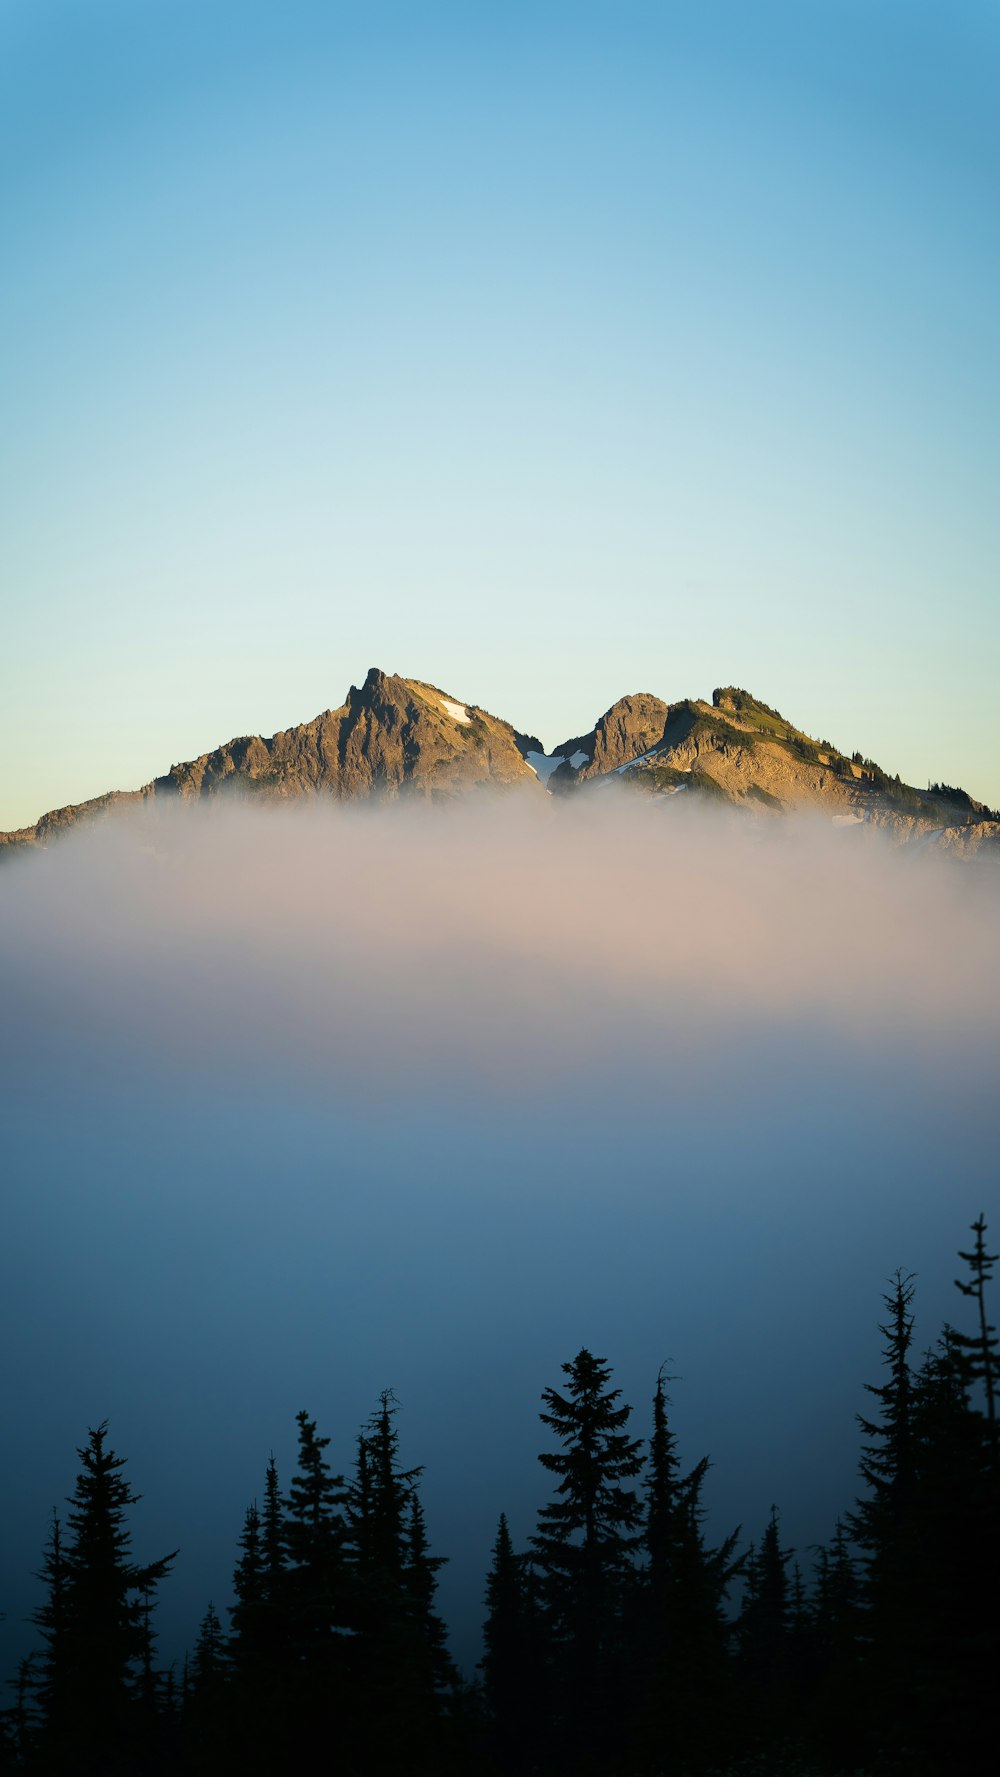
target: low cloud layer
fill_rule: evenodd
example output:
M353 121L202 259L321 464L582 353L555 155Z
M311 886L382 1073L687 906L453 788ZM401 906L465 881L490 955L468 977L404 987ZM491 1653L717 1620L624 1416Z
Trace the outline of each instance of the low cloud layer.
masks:
M452 1082L478 1091L547 1090L562 1079L716 1079L725 1052L789 1033L876 1049L889 1043L939 1058L994 1042L1000 971L1000 872L899 853L877 835L802 821L755 821L596 797L573 806L508 803L347 811L325 807L192 809L106 824L8 866L0 880L7 1059L84 1044L91 1056L245 1081L256 1073L276 1085L331 1080L339 1091L410 1094Z
M683 1460L712 1452L711 1526L759 1533L774 1499L786 1508L785 1537L805 1552L856 1494L856 1414L879 1367L880 1290L895 1265L919 1272L920 1340L963 1311L950 1282L968 1221L995 1198L995 1085L1000 1054L1000 871L895 851L874 833L800 821L753 821L609 794L574 801L350 810L219 805L103 825L0 868L0 1060L6 1222L0 1260L0 1334L12 1444L0 1494L9 1539L0 1563L0 1664L23 1652L49 1510L72 1487L75 1445L106 1415L145 1501L136 1523L140 1555L182 1546L160 1613L165 1658L189 1646L209 1595L224 1610L242 1512L274 1447L285 1482L294 1463L293 1414L306 1405L349 1468L355 1431L387 1384L399 1393L405 1460L425 1464L430 1532L445 1555L442 1603L466 1667L477 1658L483 1571L500 1509L522 1543L549 1486L537 1463L539 1394L582 1343L610 1359L642 1433L658 1365L671 1358Z

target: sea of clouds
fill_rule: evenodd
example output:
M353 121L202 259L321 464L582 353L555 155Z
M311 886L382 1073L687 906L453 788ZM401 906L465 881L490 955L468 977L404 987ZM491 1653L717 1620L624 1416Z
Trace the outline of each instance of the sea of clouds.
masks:
M1000 872L896 849L876 833L805 820L752 820L624 795L540 804L515 798L443 807L401 803L378 811L313 804L174 808L101 824L6 866L1 882L5 1060L68 1043L84 1045L95 1068L104 1059L245 1080L254 1069L272 1086L334 1080L343 1091L406 1095L452 1085L478 1093L546 1091L561 1082L653 1078L663 1086L735 1065L745 1042L840 1041L874 1052L891 1046L944 1058L992 1037L1000 978Z
M21 1651L48 1511L72 1486L75 1444L106 1415L145 1500L136 1520L143 1555L183 1547L162 1611L165 1655L190 1643L209 1595L223 1608L241 1516L273 1447L287 1481L294 1460L293 1413L306 1405L349 1467L354 1433L386 1385L399 1394L405 1458L427 1464L426 1498L436 1544L452 1558L441 1592L466 1667L475 1659L483 1569L501 1508L523 1543L549 1484L539 1467L538 1395L582 1343L610 1358L643 1432L659 1364L672 1360L677 1428L688 1460L712 1451L712 1523L758 1532L774 1499L802 1558L856 1491L856 1413L879 1364L879 1295L896 1264L917 1272L922 1342L963 1309L951 1283L969 1220L996 1207L995 1134L1000 1031L1000 870L897 849L873 831L808 820L755 819L622 792L563 800L509 797L448 806L214 805L150 810L78 832L0 868L0 1065L6 1222L0 1285L8 1441L3 1508L12 1529L0 1573L8 1657Z

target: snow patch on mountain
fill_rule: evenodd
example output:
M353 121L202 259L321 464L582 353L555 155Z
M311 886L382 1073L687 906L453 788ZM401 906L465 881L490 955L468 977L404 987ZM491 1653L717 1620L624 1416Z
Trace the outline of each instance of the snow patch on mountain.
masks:
M441 697L440 701L444 710L457 722L463 724L470 724L471 720L465 707L445 697Z

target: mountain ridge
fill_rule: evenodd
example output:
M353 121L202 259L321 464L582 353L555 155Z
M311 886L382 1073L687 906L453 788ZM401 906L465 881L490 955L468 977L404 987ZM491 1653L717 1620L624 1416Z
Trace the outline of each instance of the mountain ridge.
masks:
M63 831L129 806L157 800L193 801L232 793L276 800L324 794L340 802L418 796L445 801L481 788L577 795L616 780L661 799L685 791L765 814L811 806L846 826L875 822L906 842L930 840L965 855L1000 843L999 816L963 790L940 784L918 791L856 753L849 758L826 740L817 741L746 690L732 686L715 689L711 703L697 698L669 703L648 691L618 698L584 735L573 736L547 755L538 739L473 703L464 703L435 685L371 667L360 687L351 685L344 704L271 736L243 735L183 763L135 790L115 791L43 814L34 826L0 834L0 847L12 850L43 846Z

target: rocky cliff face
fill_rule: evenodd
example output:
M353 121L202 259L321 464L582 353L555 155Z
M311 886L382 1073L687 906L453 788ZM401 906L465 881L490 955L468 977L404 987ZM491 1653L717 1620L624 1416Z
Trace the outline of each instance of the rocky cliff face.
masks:
M653 694L640 692L620 699L603 714L589 733L565 741L555 749L563 761L550 778L551 788L560 790L619 769L662 742L669 706Z
M360 689L352 686L345 705L265 740L255 736L234 741L187 764L176 766L154 784L155 793L203 797L230 788L284 797L322 790L342 799L410 793L431 797L446 797L477 786L535 782L511 726L475 706L465 706L433 686L371 669Z
M716 690L711 703L689 699L673 705L642 691L617 700L588 733L564 741L554 755L544 756L540 742L474 705L464 705L434 686L371 668L361 688L352 687L343 706L268 738L242 737L171 770L135 792L116 792L44 815L35 827L0 835L0 847L11 849L45 843L65 828L103 816L114 809L152 799L202 800L228 794L279 799L325 794L338 800L418 798L450 799L477 788L519 788L538 797L543 782L560 794L595 794L612 781L660 799L684 791L766 814L807 807L844 826L878 825L900 844L936 847L957 858L1000 853L1000 820L964 792L938 787L926 793L888 777L873 761L846 757L826 741L815 741L771 708L737 687Z
M960 789L922 791L891 778L872 761L846 756L826 741L816 741L745 691L730 687L714 691L712 703L689 699L669 707L660 740L610 769L632 789L670 796L682 790L762 813L808 808L845 827L873 824L901 844L932 845L954 856L968 857L1000 849L1000 821ZM624 740L624 750L642 745L641 728ZM566 778L565 766L555 776Z
M476 788L521 786L538 795L539 781L522 754L540 743L474 705L464 705L433 686L371 669L361 688L351 687L345 705L271 737L244 736L171 770L135 792L115 792L44 815L35 827L0 836L9 847L44 843L62 829L101 817L113 808L154 798L205 799L226 793L278 799L325 793L340 800L411 795L444 800Z

